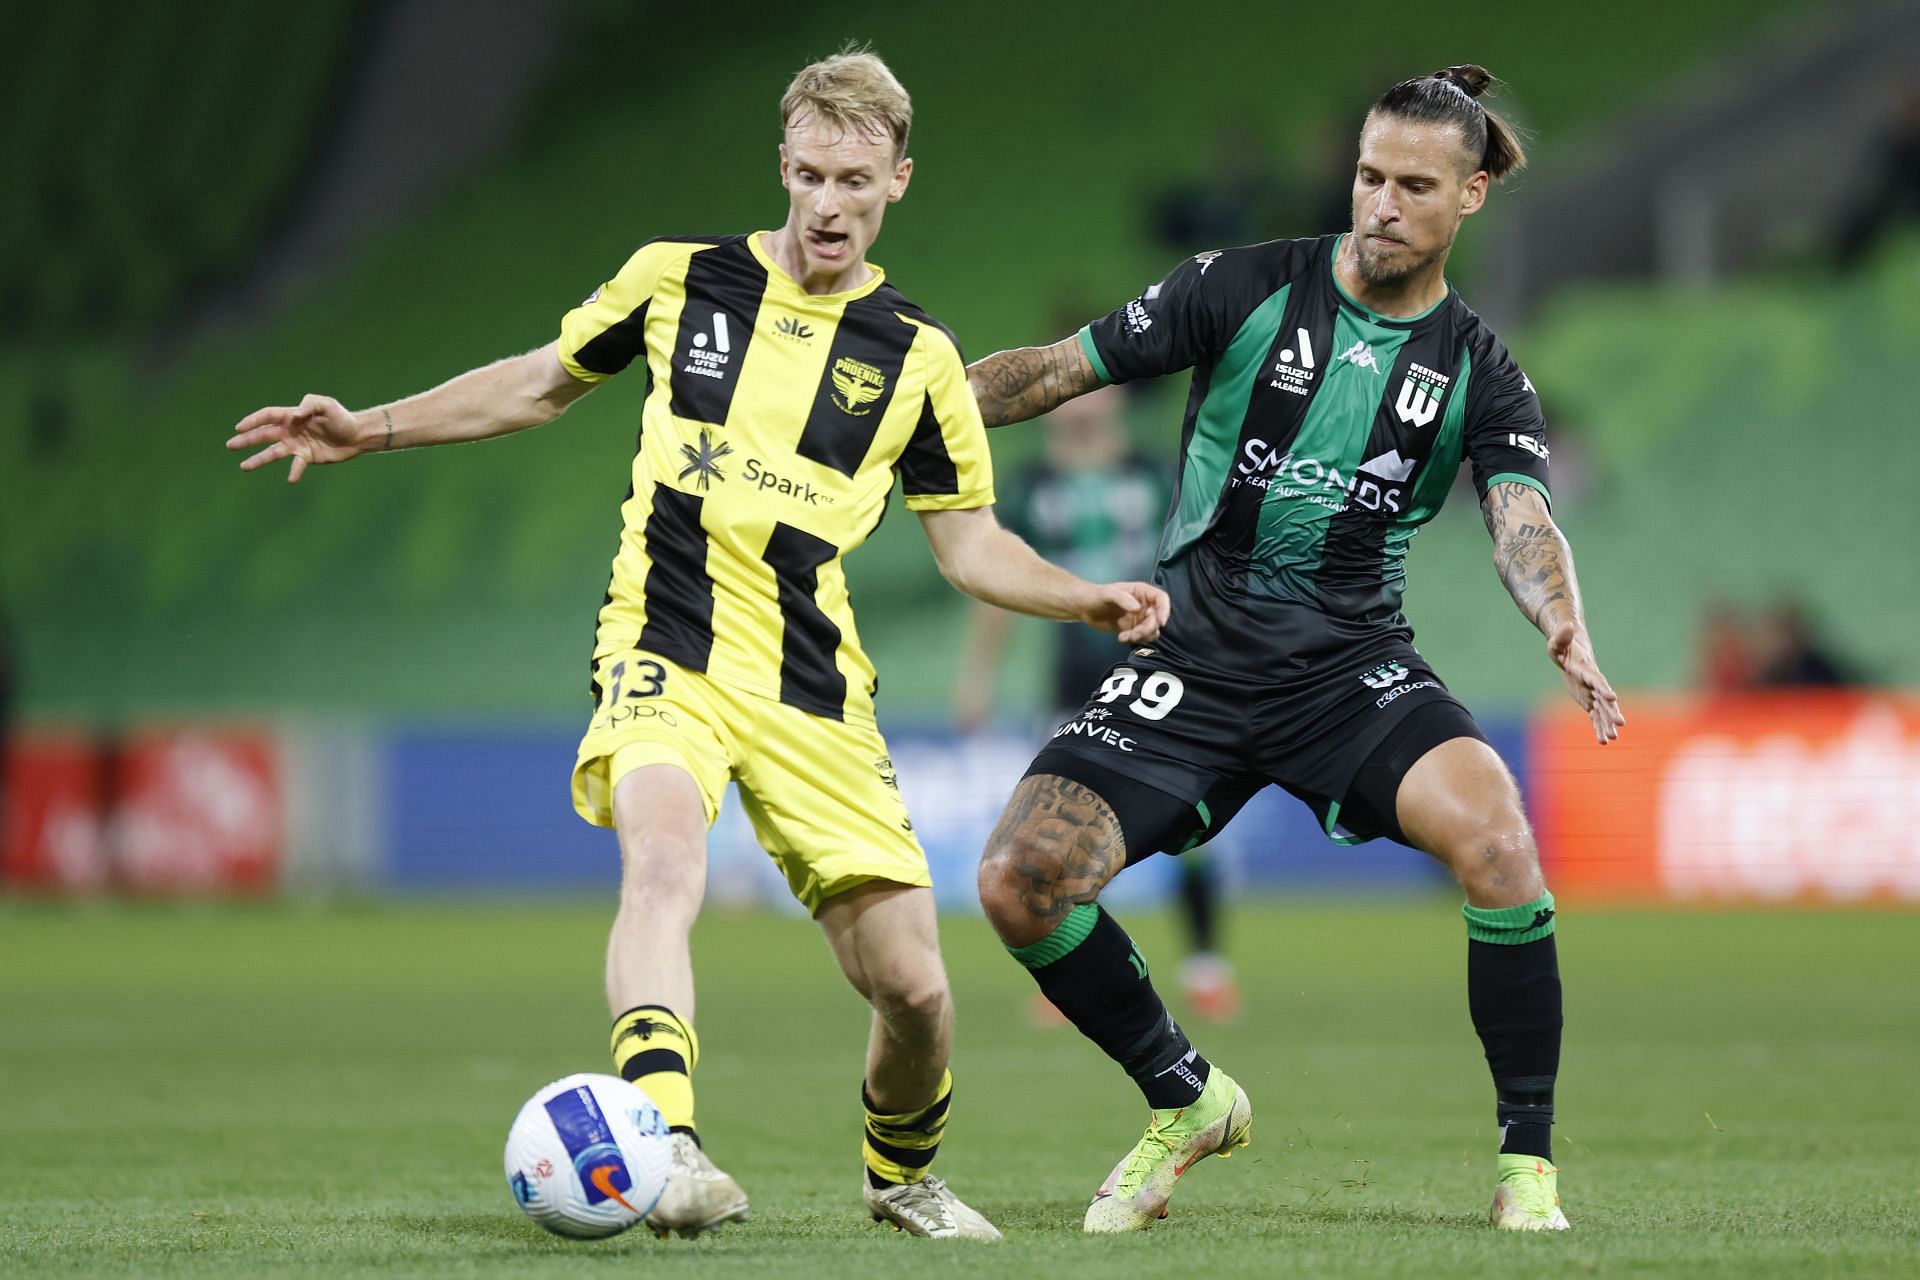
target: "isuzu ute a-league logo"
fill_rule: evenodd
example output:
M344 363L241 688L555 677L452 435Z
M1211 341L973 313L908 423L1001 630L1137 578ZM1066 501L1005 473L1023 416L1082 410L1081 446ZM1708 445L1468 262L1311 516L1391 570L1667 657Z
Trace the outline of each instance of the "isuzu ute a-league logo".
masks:
M835 406L851 416L864 416L871 412L871 405L884 393L886 380L883 372L874 366L851 357L843 357L835 363L832 372L833 393L831 398Z
M1281 350L1273 367L1274 378L1269 381L1272 388L1303 396L1309 395L1311 383L1316 375L1316 359L1309 331L1303 327L1296 329L1296 340L1294 345Z
M1361 675L1361 680L1369 687L1375 689L1386 689L1405 680L1410 673L1398 660L1375 668Z
M694 335L692 347L686 352L686 362L681 371L688 374L715 379L724 379L731 356L729 317L724 311L715 310L712 317L711 332L702 332Z

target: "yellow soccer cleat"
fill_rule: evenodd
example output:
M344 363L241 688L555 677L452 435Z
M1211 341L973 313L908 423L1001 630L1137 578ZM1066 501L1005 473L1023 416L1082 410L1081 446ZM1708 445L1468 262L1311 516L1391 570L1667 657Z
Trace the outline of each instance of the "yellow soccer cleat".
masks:
M1502 1154L1498 1158L1499 1179L1489 1216L1493 1226L1503 1230L1540 1231L1567 1230L1571 1226L1561 1210L1557 1187L1557 1168L1544 1159L1530 1155Z
M1082 1228L1089 1233L1113 1233L1144 1230L1167 1215L1167 1205L1176 1181L1199 1160L1211 1155L1230 1156L1235 1149L1249 1144L1252 1113L1247 1095L1225 1072L1214 1066L1200 1098L1185 1108L1153 1111L1149 1127L1136 1147L1113 1169L1088 1208Z

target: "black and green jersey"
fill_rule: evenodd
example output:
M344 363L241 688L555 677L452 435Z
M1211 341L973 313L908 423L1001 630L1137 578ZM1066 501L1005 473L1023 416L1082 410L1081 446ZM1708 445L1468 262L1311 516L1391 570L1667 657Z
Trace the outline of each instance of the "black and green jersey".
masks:
M1451 291L1430 310L1410 318L1384 317L1348 297L1332 270L1341 236L1266 243L1197 255L1125 306L1081 331L1081 344L1100 377L1115 382L1193 369L1174 502L1159 545L1156 579L1174 598L1173 618L1160 643L1168 651L1217 668L1270 669L1276 652L1411 631L1400 611L1408 541L1445 501L1463 459L1470 460L1477 492L1511 480L1548 492L1544 421L1532 385L1490 329Z

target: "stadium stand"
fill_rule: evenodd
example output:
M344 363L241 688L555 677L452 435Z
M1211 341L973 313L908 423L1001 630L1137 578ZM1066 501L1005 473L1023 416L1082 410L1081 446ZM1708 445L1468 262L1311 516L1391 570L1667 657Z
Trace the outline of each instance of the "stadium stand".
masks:
M971 353L1056 336L1036 331L1062 293L1117 301L1165 269L1140 227L1139 199L1219 111L1166 88L1184 82L1260 86L1270 50L1211 31L1168 51L1122 20L1089 26L1041 7L1010 49L991 32L873 4L831 18L806 14L777 36L746 29L707 56L632 76L633 49L697 30L704 18L669 6L594 6L576 55L525 132L528 144L266 322L204 337L156 377L135 320L163 316L190 287L252 254L326 107L330 70L353 42L352 6L302 6L268 18L229 1L224 16L248 38L301 53L270 94L232 74L169 100L152 87L112 85L120 142L71 169L108 194L184 171L180 154L216 153L229 186L172 190L174 221L111 237L123 249L127 323L41 351L0 352L0 422L0 463L13 535L0 542L0 583L26 627L27 708L45 715L283 705L474 717L571 713L583 693L586 643L612 546L639 396L615 384L548 430L478 449L392 457L287 487L237 475L218 441L241 411L322 388L351 403L387 398L548 339L557 317L652 233L763 225L778 214L770 98L787 68L853 30L869 31L917 95L919 175L876 254L915 299L954 325ZM1892 435L1901 389L1853 376L1856 364L1886 369L1912 335L1894 291L1870 271L1851 283L1786 281L1725 285L1680 298L1645 289L1569 294L1512 341L1534 374L1581 423L1603 483L1565 512L1615 680L1668 686L1686 679L1696 584L1662 548L1708 529L1738 540L1723 583L1803 587L1818 604L1849 602L1837 638L1885 670L1897 656L1883 617L1846 594L1855 584L1794 521L1752 519L1757 502L1808 497L1817 467L1802 445L1810 419L1859 458L1910 445ZM1803 14L1802 0L1778 0L1733 13L1638 2L1617 17L1660 32L1628 70L1596 44L1488 27L1463 37L1452 13L1413 14L1389 42L1316 62L1285 100L1363 102L1384 68L1423 67L1437 48L1477 58L1521 82L1512 103L1539 135L1538 152L1768 16ZM1466 696L1515 702L1545 688L1531 633L1508 616L1471 502L1460 500L1418 540L1410 609L1432 654ZM906 516L896 513L849 567L863 623L895 713L943 707L962 616ZM26 288L48 315L83 316L102 270L86 251L56 249L29 263ZM1838 477L1850 509L1894 513L1898 467ZM1135 404L1141 443L1167 449L1176 388ZM98 17L83 4L46 19L71 66ZM1339 38L1340 14L1290 18L1288 39ZM1729 449L1778 490L1715 477ZM143 38L213 61L157 18ZM24 133L47 148L64 126L50 107ZM61 427L44 412L48 365L59 370ZM1884 545L1910 579L1919 538ZM995 441L1009 464L1034 445L1017 431ZM1911 245L1885 260L1911 277Z

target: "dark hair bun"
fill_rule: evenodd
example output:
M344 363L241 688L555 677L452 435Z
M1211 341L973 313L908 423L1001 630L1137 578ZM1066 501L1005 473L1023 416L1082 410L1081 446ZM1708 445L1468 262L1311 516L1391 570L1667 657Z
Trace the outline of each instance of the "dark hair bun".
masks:
M1434 73L1434 78L1451 82L1472 98L1478 99L1492 83L1493 77L1485 68L1476 64L1462 64L1448 67Z

